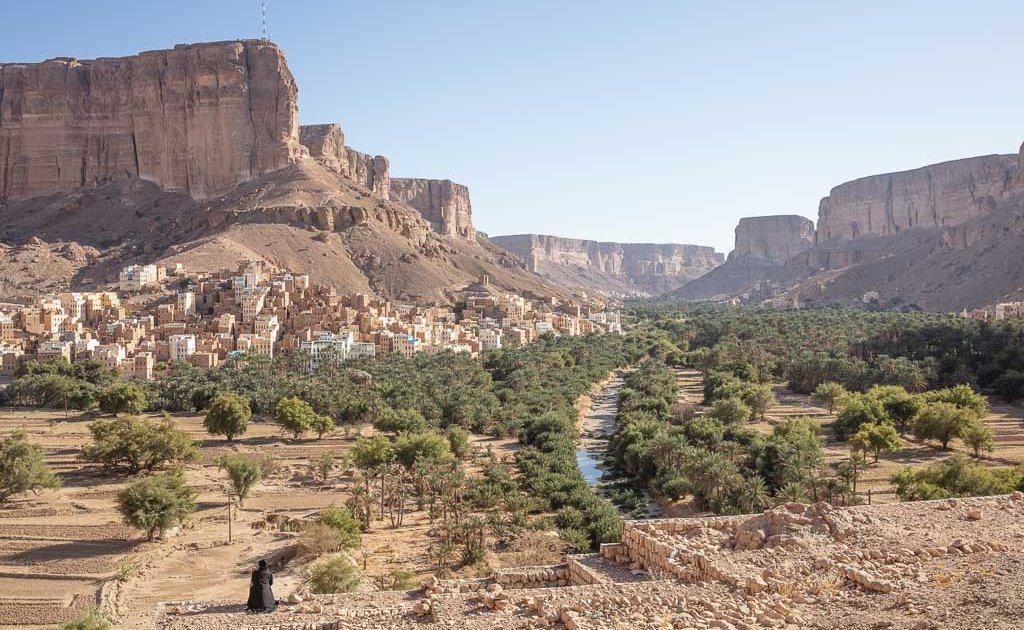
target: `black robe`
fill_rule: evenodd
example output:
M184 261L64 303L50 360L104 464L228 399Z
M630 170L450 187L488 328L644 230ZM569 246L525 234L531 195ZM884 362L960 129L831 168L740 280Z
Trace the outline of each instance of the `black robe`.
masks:
M253 571L251 575L251 581L247 605L247 609L257 612L272 612L276 607L276 601L272 592L273 576L269 570L265 569L259 569Z

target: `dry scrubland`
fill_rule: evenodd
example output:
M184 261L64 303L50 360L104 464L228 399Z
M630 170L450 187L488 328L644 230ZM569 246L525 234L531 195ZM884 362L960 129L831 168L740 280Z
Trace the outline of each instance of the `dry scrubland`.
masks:
M231 445L206 433L200 415L176 415L173 420L201 444L202 461L187 468L187 482L198 491L197 510L184 530L162 542L147 543L142 532L123 525L116 509L116 494L132 477L113 475L78 460L80 448L91 439L87 426L94 415L64 417L63 412L0 409L0 436L22 427L44 451L46 461L59 475L64 486L58 490L20 496L0 510L0 627L43 627L71 619L103 601L120 620L119 628L151 628L157 602L186 599L245 601L249 572L259 557L277 558L275 591L280 599L301 586L305 561L289 563L297 534L252 528L272 513L297 518L312 516L329 504L344 504L354 477L340 466L325 485L313 479L309 461L328 449L340 459L358 436L374 432L369 426L347 432L340 430L322 439L290 439L271 423L251 423L248 432ZM376 519L370 531L363 535L361 549L351 554L360 567L365 559L363 588L372 588L372 578L399 568L414 571L422 578L433 569L426 551L434 539L424 510L406 514L405 525L397 529ZM271 454L278 460L281 468L257 485L243 507L235 509L232 525L233 543L229 546L225 490L228 479L215 463L220 456L232 451ZM473 443L483 451L489 447L499 458L510 456L516 443L473 436ZM494 565L515 561L511 556L489 558Z

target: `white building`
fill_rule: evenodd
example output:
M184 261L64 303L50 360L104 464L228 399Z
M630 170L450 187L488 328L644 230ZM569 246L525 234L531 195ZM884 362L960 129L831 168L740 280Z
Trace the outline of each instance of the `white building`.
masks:
M1009 302L1005 303L1000 303L995 305L995 320L1004 320L1010 317L1019 317L1024 316L1024 302Z
M158 271L156 265L151 264L147 265L132 265L125 267L121 270L119 282L119 287L121 291L126 292L140 291L142 288L156 284L158 280Z
M182 361L186 361L190 356L196 352L196 339L195 335L189 334L175 334L168 337L168 343L169 361L172 363Z
M325 331L320 334L318 339L301 342L300 349L310 354L309 369L316 369L319 365L321 356L330 356L340 361L345 361L349 359L351 354L351 349L354 343L354 336L353 332L334 333ZM372 349L374 344L368 344Z
M478 338L481 344L481 349L484 351L494 350L502 347L502 333L501 329L489 328L481 328L478 332Z

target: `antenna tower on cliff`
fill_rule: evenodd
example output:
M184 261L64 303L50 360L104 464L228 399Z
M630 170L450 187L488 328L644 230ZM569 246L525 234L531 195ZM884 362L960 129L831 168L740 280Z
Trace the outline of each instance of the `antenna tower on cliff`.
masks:
M261 41L268 41L267 10L267 4L266 0L261 0L260 5L261 33Z

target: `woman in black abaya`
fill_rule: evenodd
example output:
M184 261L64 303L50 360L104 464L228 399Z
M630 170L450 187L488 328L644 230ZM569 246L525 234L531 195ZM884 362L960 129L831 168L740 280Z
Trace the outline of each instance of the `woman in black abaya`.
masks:
M259 612L272 612L276 607L276 601L272 592L273 576L268 568L266 560L261 559L258 564L258 568L252 572L247 607L248 611Z

